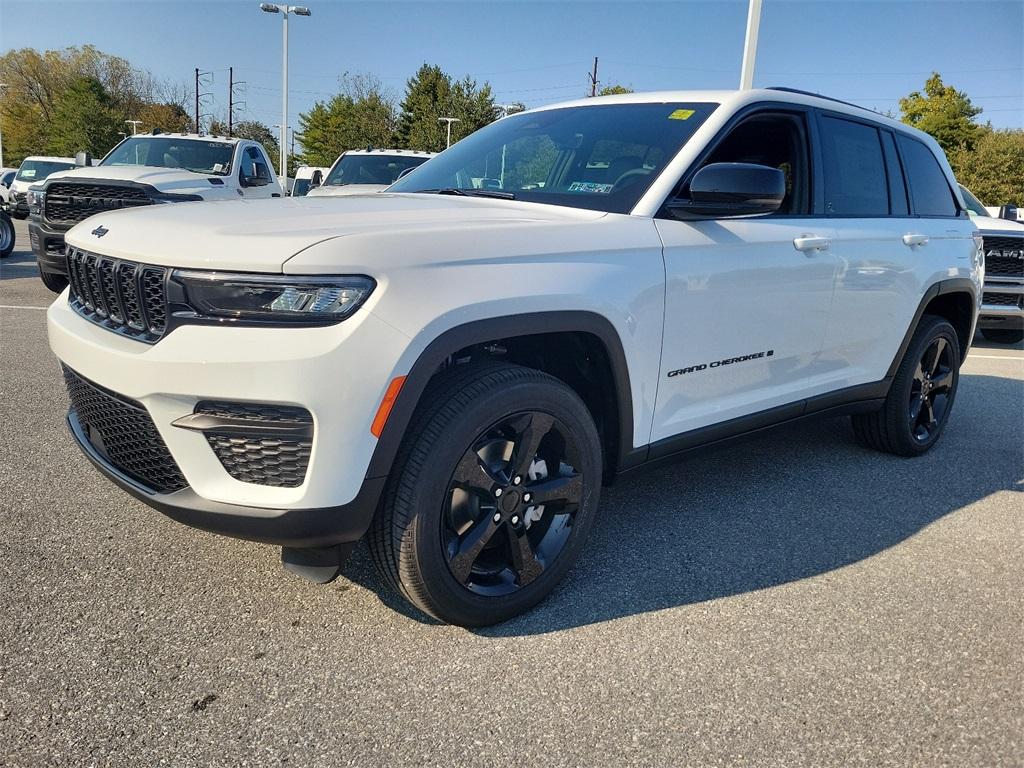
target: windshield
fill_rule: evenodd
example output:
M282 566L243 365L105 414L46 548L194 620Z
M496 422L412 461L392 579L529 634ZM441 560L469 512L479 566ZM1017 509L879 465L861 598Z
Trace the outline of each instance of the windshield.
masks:
M17 174L17 180L34 182L43 180L53 173L74 168L74 163L55 161L27 160L22 163Z
M228 143L170 137L139 137L127 139L113 149L99 165L106 166L143 166L169 168L178 168L199 173L224 175L229 174L234 145Z
M960 189L964 199L968 211L982 217L989 217L990 215L987 211L982 203L964 186L960 184Z
M407 156L360 154L344 154L331 168L324 182L325 186L341 186L353 184L391 185L397 180L399 175L405 170L418 167L429 158L422 156Z
M413 174L394 185L389 192L428 192L469 190L461 193L508 197L521 200L628 214L665 166L718 105L707 103L630 103L561 108L512 116L496 122L466 137Z

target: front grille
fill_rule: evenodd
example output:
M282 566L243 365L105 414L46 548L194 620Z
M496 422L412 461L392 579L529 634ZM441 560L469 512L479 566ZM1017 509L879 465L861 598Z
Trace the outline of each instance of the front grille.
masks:
M207 441L229 475L239 481L274 487L298 487L304 482L312 447L312 439L294 439L258 434L242 436L218 433L215 428L204 430ZM195 413L237 420L252 421L253 425L271 422L277 424L312 425L312 416L307 410L298 407L274 405L202 401L195 406Z
M983 246L985 254L985 271L987 277L1005 277L1024 278L1024 237L1000 236L983 236Z
M167 315L165 281L167 269L106 257L69 247L66 253L68 276L71 288L69 302L73 309L87 319L109 330L151 343L159 339L166 330Z
M48 221L65 225L78 223L92 215L118 209L148 205L154 202L147 194L145 190L134 186L111 184L58 182L48 186L44 202L43 216Z
M1008 306L1021 308L1024 304L1024 295L1018 294L1010 294L990 292L984 292L982 301L983 305L989 305Z
M155 492L170 493L186 487L187 482L167 448L148 412L141 403L106 389L82 377L68 367L62 366L73 414L92 445L113 467Z

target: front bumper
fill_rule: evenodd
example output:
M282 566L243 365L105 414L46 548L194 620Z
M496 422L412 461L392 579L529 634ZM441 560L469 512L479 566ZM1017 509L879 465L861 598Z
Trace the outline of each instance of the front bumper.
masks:
M47 224L37 216L32 216L28 225L31 246L41 271L67 276L67 268L65 258L65 229L56 229Z
M991 329L1002 328L1024 328L1024 281L1015 280L1004 282L997 282L987 280L985 284L979 314L978 327Z
M72 411L68 424L85 454L107 476L137 498L181 522L218 533L293 547L326 546L359 538L370 523L385 477L366 477L377 442L369 428L389 382L406 361L408 339L365 309L337 326L317 328L250 328L182 325L153 345L119 336L84 319L69 306L65 293L48 309L48 326L51 348L67 367L102 387L139 402L148 414L189 486L171 493L156 493L120 471L90 444ZM309 410L314 422L313 443L305 476L298 487L275 487L233 478L202 434L172 424L192 414L198 402L205 400L297 406Z

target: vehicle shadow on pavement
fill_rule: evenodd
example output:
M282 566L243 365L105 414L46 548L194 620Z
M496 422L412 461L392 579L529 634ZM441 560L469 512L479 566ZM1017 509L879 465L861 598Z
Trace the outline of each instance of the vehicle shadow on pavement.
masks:
M785 426L767 435L686 460L669 467L624 478L604 491L598 518L579 563L555 593L533 611L504 624L477 631L484 636L505 637L546 633L768 588L827 573L872 556L902 542L935 521L997 491L1023 490L1024 452L1020 437L1021 419L1005 418L1024 401L1024 382L999 377L962 375L956 406L943 439L926 457L906 459L873 452L856 444L847 418ZM346 575L375 591L388 606L424 623L432 621L386 590L361 551Z

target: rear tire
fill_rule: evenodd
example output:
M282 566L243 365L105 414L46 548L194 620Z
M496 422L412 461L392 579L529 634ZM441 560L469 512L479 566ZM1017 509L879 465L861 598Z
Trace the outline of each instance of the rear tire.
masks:
M1017 329L1007 328L983 328L979 330L986 340L996 343L1010 345L1020 343L1024 338L1024 328Z
M542 372L514 365L488 364L459 367L429 386L421 401L428 405L415 417L397 458L382 502L367 538L373 559L387 581L417 607L441 621L469 627L484 626L504 621L535 606L562 580L578 556L595 515L601 484L601 444L592 418L583 401L566 384Z
M65 276L55 273L40 271L40 276L43 283L50 291L59 294L68 286L68 281Z
M956 331L950 323L941 317L925 315L915 333L893 380L883 406L879 411L851 416L854 433L861 443L873 449L902 456L918 456L926 452L936 443L945 427L954 402L958 384L961 355Z

